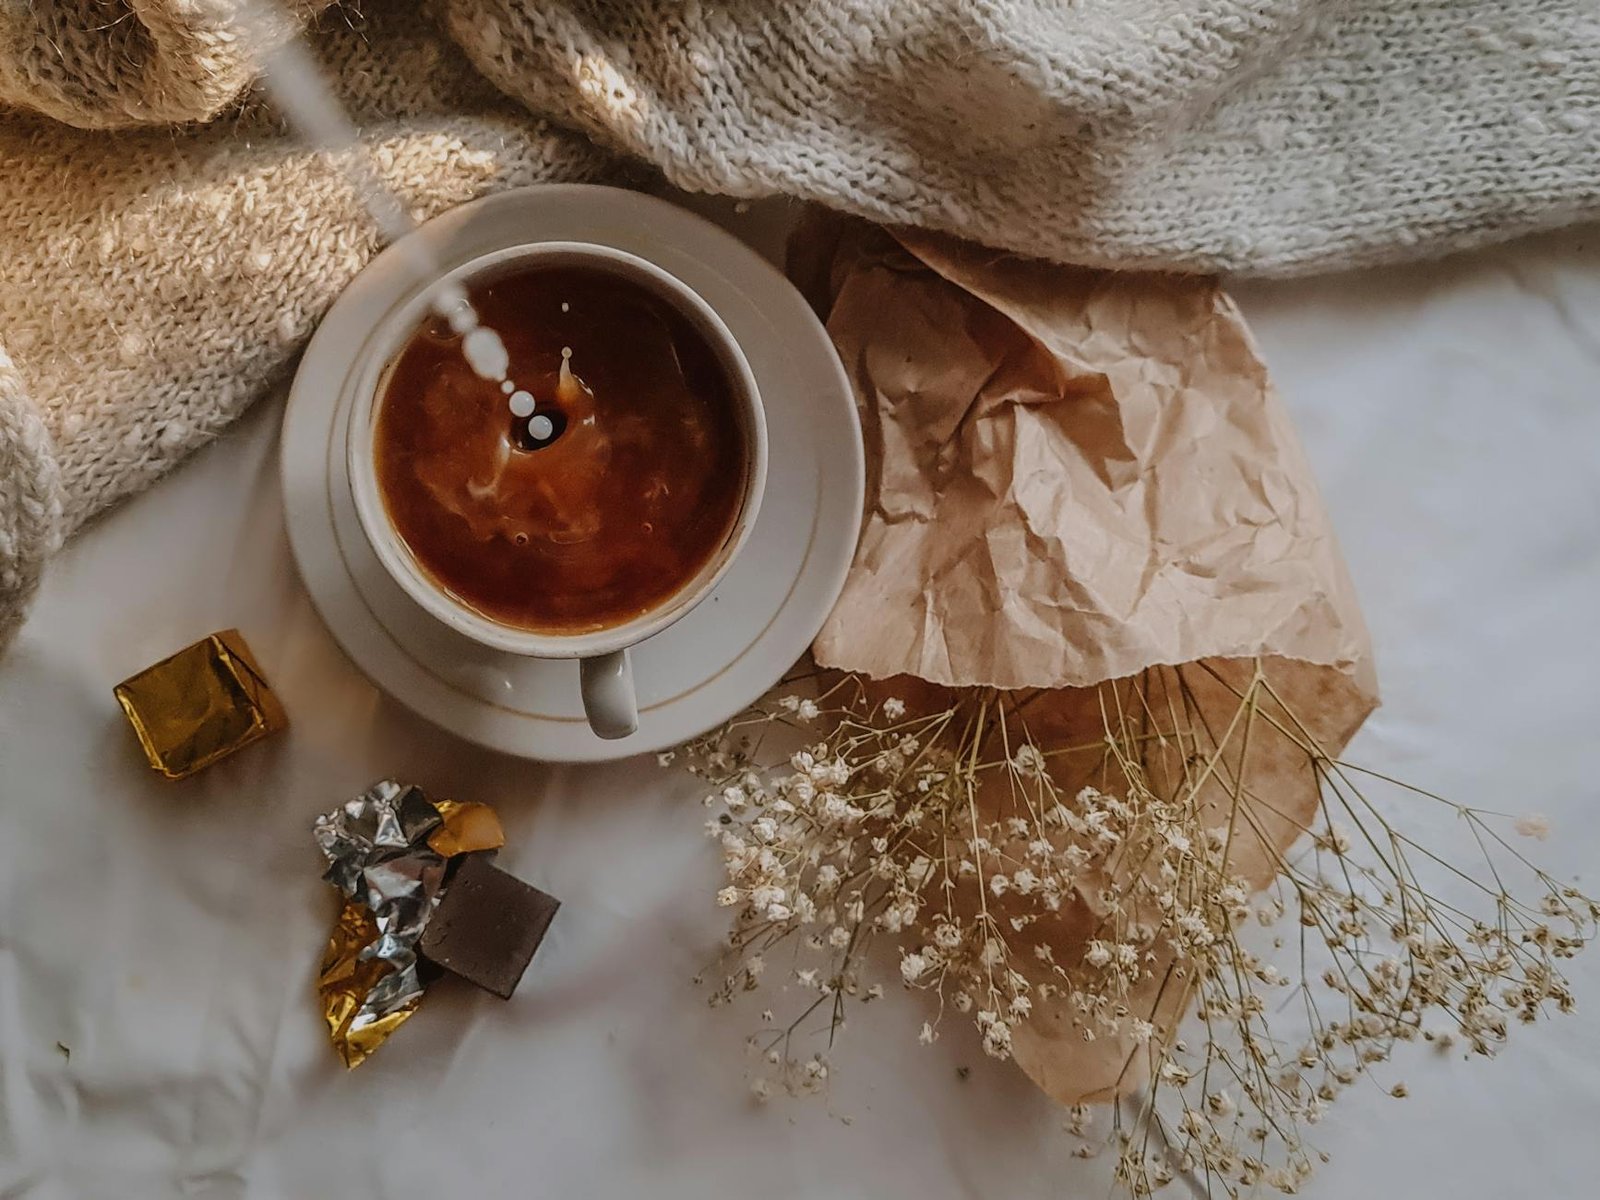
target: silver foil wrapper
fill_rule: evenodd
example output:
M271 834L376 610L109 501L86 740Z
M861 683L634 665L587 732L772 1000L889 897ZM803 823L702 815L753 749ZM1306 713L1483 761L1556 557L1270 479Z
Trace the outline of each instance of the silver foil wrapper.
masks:
M447 859L428 845L428 836L442 824L441 813L419 788L385 779L315 821L315 838L330 865L323 877L349 900L365 906L375 924L378 935L359 951L358 962L380 961L389 967L363 997L355 1013L344 1023L344 1035L356 1039L375 1026L392 1027L394 1018L414 1007L423 990L417 968L417 944L443 888Z

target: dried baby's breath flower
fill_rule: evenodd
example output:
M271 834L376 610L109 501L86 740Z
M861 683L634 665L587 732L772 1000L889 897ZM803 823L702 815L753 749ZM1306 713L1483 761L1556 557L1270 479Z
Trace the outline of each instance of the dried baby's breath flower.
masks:
M916 1039L934 1043L948 1011L973 1021L987 1055L1010 1058L1017 1031L1045 1007L1085 1044L1118 1046L1148 1085L1127 1090L1108 1125L1114 1175L1130 1195L1145 1197L1179 1175L1214 1195L1297 1191L1322 1156L1301 1140L1332 1102L1409 1040L1494 1055L1516 1025L1575 1004L1559 966L1592 938L1600 905L1535 868L1496 833L1488 817L1325 755L1258 665L1241 683L1199 663L1100 687L1098 737L1040 745L1027 733L1027 696L976 690L920 711L897 697L876 701L864 680L836 676L810 696L791 693L687 748L685 767L704 782L725 877L715 901L735 913L727 968L711 1003L770 988L764 962L782 945L778 987L793 1016L764 1009L752 1045L770 1070L751 1087L759 1100L780 1086L794 1095L826 1090L848 1002L882 998L885 978L919 994L934 1008ZM1377 781L1454 812L1481 864L1445 859L1391 824L1360 786ZM1303 755L1322 802L1309 821L1257 790L1248 747L1268 735ZM1231 690L1239 707L1221 723L1194 704L1190 671ZM1520 818L1515 832L1538 839L1549 831L1543 818ZM1438 876L1462 891L1446 903L1427 889ZM1531 901L1511 890L1509 867L1534 889ZM1089 1109L1074 1108L1069 1130L1082 1134Z
M1530 814L1518 818L1513 825L1517 834L1542 841L1548 838L1550 831L1550 825L1548 819L1542 815Z

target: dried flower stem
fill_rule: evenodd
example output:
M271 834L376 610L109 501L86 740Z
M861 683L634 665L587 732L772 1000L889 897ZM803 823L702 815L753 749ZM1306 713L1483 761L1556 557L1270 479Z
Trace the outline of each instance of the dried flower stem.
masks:
M1274 683L1271 663L1230 661L1157 669L1083 693L925 692L915 707L852 675L811 675L812 695L786 694L689 747L688 768L710 784L708 830L720 843L728 880L716 898L736 913L715 1005L760 988L771 956L789 950L781 979L808 994L797 1016L750 1039L763 1063L755 1093L823 1091L848 1001L877 999L884 985L867 983L880 942L894 945L901 983L934 1001L920 1040L935 1040L949 1009L974 1020L988 1054L1038 1062L1037 1029L1074 1033L1086 1047L1083 1098L1123 1096L1110 1125L1117 1181L1139 1197L1180 1175L1208 1195L1237 1196L1261 1185L1292 1193L1314 1166L1301 1134L1345 1088L1387 1063L1396 1044L1421 1038L1491 1055L1507 1038L1510 1017L1526 1022L1574 1002L1557 964L1592 938L1600 907L1533 865L1490 825L1491 816L1330 756ZM1483 877L1393 827L1356 781L1378 782L1455 811L1483 862ZM1486 919L1429 890L1418 864L1494 907ZM1291 978L1272 962L1287 940L1268 928L1292 919L1298 964ZM807 1053L807 1021L827 1011L825 1047ZM1518 900L1505 875L1508 866L1526 874L1539 899ZM1449 1019L1450 1033L1424 1028L1430 1013ZM1086 1128L1086 1111L1074 1106L1072 1128Z

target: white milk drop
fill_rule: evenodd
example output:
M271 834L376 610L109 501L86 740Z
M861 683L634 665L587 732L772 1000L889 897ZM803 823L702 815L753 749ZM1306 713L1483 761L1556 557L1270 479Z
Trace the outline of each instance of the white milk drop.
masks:
M502 392L509 395L517 389L507 377L509 366L509 354L502 340L495 331L480 324L478 316L464 290L459 284L449 283L439 286L430 304L434 311L445 318L453 332L463 336L462 353L472 370L482 378L500 383Z
M534 413L536 405L534 396L525 390L518 390L511 395L509 403L512 415L520 419L528 417ZM550 424L549 419L541 416L540 418L546 425Z
M478 317L463 288L454 282L438 285L430 305L435 312L446 319L453 332L462 336L479 325Z
M543 441L552 435L554 428L551 418L543 414L539 414L532 417L529 423L529 433L536 439Z
M447 317L453 331L459 335L464 334L477 327L478 323L476 315L469 302L463 297L461 303L450 311Z
M509 366L509 355L503 342L493 330L480 326L469 331L463 339L462 352L474 372L484 379L498 381L504 380Z

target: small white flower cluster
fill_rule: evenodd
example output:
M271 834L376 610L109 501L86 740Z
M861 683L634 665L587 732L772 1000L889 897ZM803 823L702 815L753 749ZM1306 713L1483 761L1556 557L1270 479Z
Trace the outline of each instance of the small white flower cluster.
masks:
M1149 738L1108 719L1090 765L1033 743L1003 696L972 692L939 711L916 712L898 698L877 699L867 683L846 675L811 699L792 695L687 749L687 767L709 784L707 829L719 845L726 878L715 899L734 913L729 959L711 1004L766 987L800 995L799 1013L785 1023L766 1010L750 1048L761 1064L754 1095L823 1091L830 1066L808 1039L839 1032L848 1002L881 998L873 970L938 1001L917 1040L933 1043L948 1010L973 1021L988 1055L1010 1058L1017 1028L1043 1009L1089 1043L1104 1039L1151 1081L1140 1132L1117 1129L1115 1178L1143 1197L1180 1173L1207 1179L1231 1196L1259 1187L1295 1192L1318 1157L1299 1138L1345 1088L1387 1061L1395 1044L1418 1039L1490 1054L1506 1039L1509 1024L1574 1005L1558 965L1592 938L1600 906L1535 871L1544 898L1532 908L1507 894L1491 862L1494 919L1474 922L1428 895L1409 863L1425 854L1353 796L1343 775L1334 789L1354 830L1323 819L1293 861L1260 829L1269 807L1218 781L1230 733L1217 745L1199 720ZM1297 918L1302 968L1293 980L1258 952L1259 927ZM1307 1037L1287 1040L1267 1025L1290 987L1311 1021ZM1274 874L1273 890L1264 898L1236 866L1246 845ZM750 726L765 756L784 730L803 743L775 767L752 760ZM1474 810L1458 809L1482 844L1504 846ZM1174 1030L1187 1009L1204 1033L1192 1046ZM1424 1031L1424 1018L1448 1015L1455 1028ZM1305 955L1308 938L1327 965L1320 975ZM1083 1134L1087 1110L1074 1109L1069 1130ZM765 965L782 944L784 971ZM1388 1095L1406 1096L1405 1083L1387 1083ZM1311 753L1312 770L1336 768Z
M806 1012L824 1006L838 1023L845 998L869 1000L882 993L860 983L869 948L880 939L898 944L901 985L937 992L975 1022L988 1054L1009 1057L1014 1028L1053 987L1016 968L1010 943L1042 914L1058 911L1074 885L1071 869L1087 867L1094 855L1059 851L1060 826L1041 821L981 819L974 826L970 769L930 740L945 732L948 713L907 718L907 705L896 697L843 710L791 695L776 701L769 719L803 731L826 715L826 738L801 746L780 769L756 769L729 735L690 747L691 768L715 786L705 799L713 814L706 827L720 846L726 877L716 902L737 911L731 946L740 963L712 993L711 1002L719 1005L761 985L758 964L773 945L793 939L801 957L782 984L811 996ZM764 1086L808 1091L815 1078L792 1051L795 1026L757 1036L764 1057L776 1070ZM1029 745L1020 750L1017 769L998 763L990 773L1044 780L1044 757ZM920 1039L929 1043L938 1037L938 1020L929 1022Z

